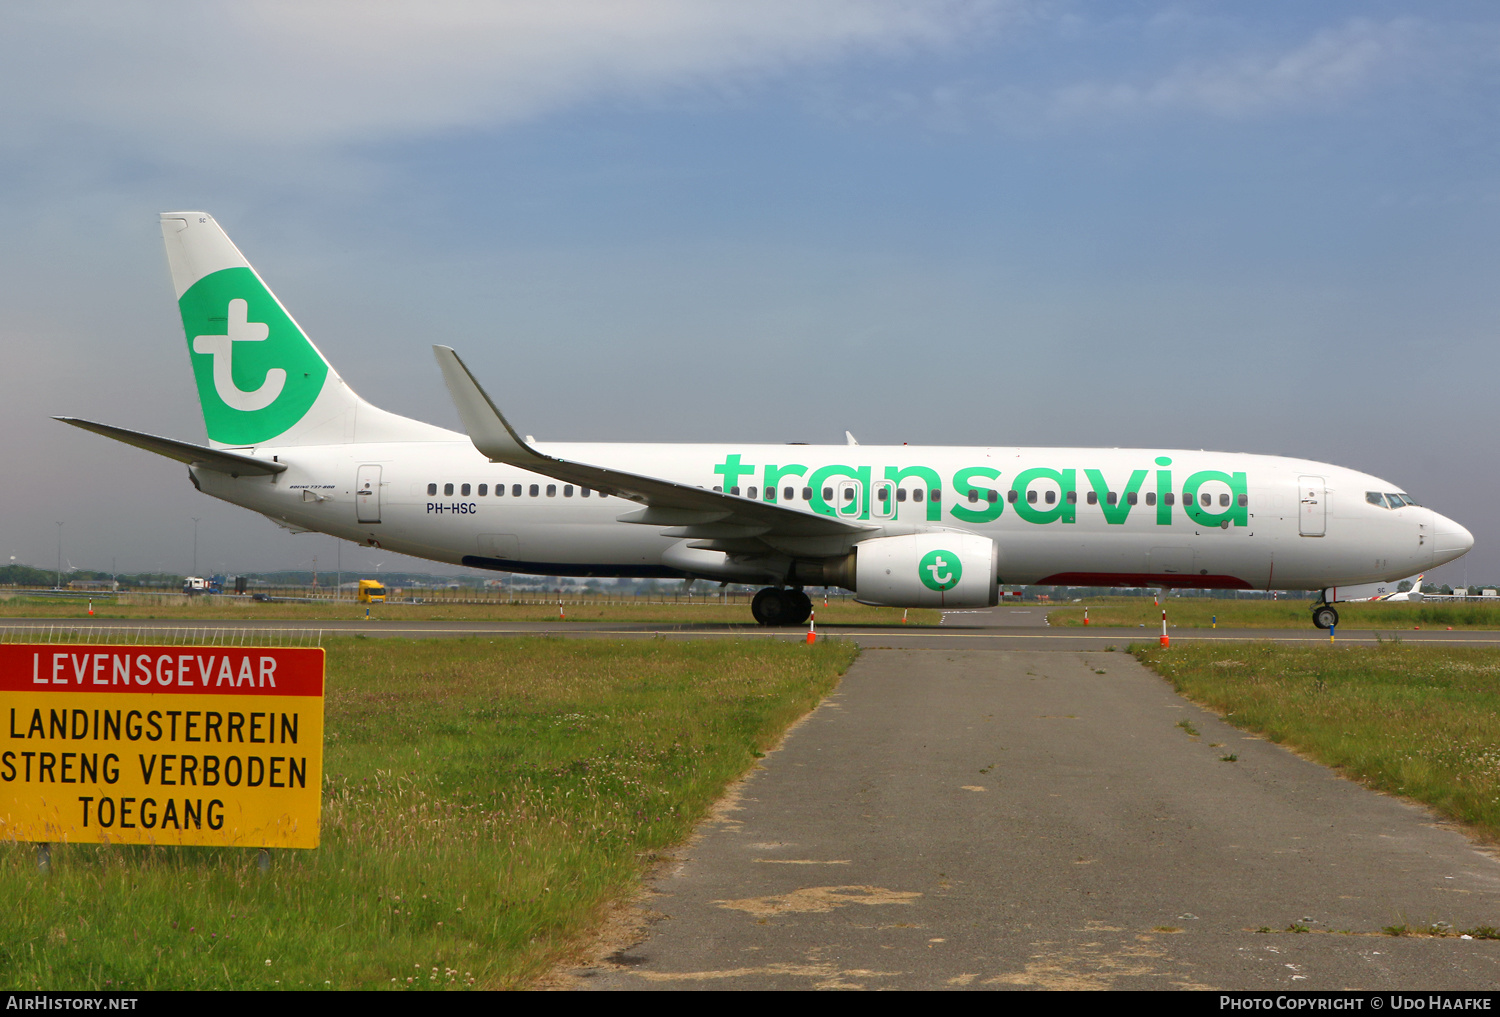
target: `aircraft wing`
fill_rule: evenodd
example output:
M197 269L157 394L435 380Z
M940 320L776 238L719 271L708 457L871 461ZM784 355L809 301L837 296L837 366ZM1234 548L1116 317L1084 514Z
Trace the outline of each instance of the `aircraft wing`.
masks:
M193 466L235 476L248 475L274 475L287 470L287 465L238 454L77 418L59 416L54 419Z
M863 538L876 527L666 480L550 457L536 450L517 434L454 351L446 346L433 346L446 383L464 425L475 447L493 462L502 463L640 503L646 507L621 515L621 521L672 528L675 535L713 540L729 540L764 537Z

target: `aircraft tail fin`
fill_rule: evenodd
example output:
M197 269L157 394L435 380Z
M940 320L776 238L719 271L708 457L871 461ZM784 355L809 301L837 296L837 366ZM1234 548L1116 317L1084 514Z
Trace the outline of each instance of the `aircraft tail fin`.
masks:
M452 432L382 411L360 398L340 377L210 214L199 211L161 213L161 228L210 444L216 448L264 445L297 445L406 440L452 440Z

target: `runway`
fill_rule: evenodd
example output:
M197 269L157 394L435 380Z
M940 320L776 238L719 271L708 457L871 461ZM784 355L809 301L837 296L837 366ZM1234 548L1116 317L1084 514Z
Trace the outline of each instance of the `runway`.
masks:
M542 622L393 620L377 617L369 621L226 620L34 619L0 621L0 638L14 641L35 633L40 640L75 631L91 641L138 640L159 632L178 641L191 636L215 643L247 638L272 639L279 633L303 639L359 635L374 638L491 638L524 635L544 635L571 638L766 638L800 642L807 638L804 628L770 629L752 624L692 623L681 624L553 621ZM817 626L821 637L851 639L863 648L1090 651L1127 648L1131 643L1159 641L1160 628L1048 627L1045 608L1005 607L947 613L939 626ZM1455 642L1473 645L1500 645L1500 631L1488 630L1338 629L1336 642L1370 644L1398 638L1407 643ZM1308 626L1294 629L1168 629L1172 641L1214 641L1271 640L1283 643L1329 643L1329 633Z

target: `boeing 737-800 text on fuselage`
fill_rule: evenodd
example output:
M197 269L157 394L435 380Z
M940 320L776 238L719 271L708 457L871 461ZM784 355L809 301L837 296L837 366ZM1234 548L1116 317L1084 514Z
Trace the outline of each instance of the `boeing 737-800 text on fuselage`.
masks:
M1338 620L1326 591L1342 586L1393 580L1453 560L1473 545L1466 528L1412 501L1397 486L1364 473L1308 460L1206 451L1079 448L542 443L520 438L451 348L433 347L467 435L382 411L356 396L312 343L213 219L203 212L163 213L162 229L210 445L202 446L73 418L64 421L186 463L194 485L208 495L257 511L293 531L317 531L419 557L496 571L565 576L676 577L763 584L752 611L765 624L801 623L812 609L803 585L836 585L852 590L861 602L904 607L980 607L996 604L1001 584L1320 590L1313 621L1324 628Z

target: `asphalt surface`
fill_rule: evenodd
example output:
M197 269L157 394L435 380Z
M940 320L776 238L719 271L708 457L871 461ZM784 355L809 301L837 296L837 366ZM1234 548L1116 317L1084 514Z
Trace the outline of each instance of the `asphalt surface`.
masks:
M1447 923L1458 930L1500 923L1500 864L1424 810L1363 789L1281 748L1238 731L1188 704L1125 653L977 651L956 645L941 652L900 649L866 652L834 693L742 784L737 795L654 883L644 938L577 976L583 986L605 989L724 988L974 988L1491 989L1500 982L1500 941L1384 936L1385 926Z
M577 638L769 638L800 642L805 639L806 629L767 629L749 622L745 625L717 623L683 624L598 622L423 621L375 617L371 621L221 620L182 620L162 621L96 618L0 620L0 639L47 638L61 631L87 632L92 641L166 634L176 638L192 632L211 642L282 634L303 639L357 634L377 638L471 638L537 634ZM1159 640L1159 628L1048 627L1045 608L1006 606L983 610L947 612L939 626L817 626L820 635L854 640L863 648L1038 650L1122 650L1134 642ZM1341 643L1373 643L1396 636L1407 642L1457 642L1480 645L1500 645L1500 630L1340 630L1335 635ZM1169 629L1171 640L1232 642L1253 639L1313 643L1328 643L1328 634L1309 625L1293 629Z

